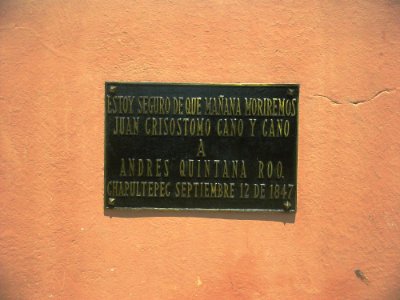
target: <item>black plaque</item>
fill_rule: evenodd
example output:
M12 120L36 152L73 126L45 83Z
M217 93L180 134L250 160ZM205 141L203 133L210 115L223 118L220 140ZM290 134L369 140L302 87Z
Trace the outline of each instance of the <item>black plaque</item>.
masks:
M110 82L105 84L105 168L104 191L106 208L161 209L188 209L266 211L270 210L296 212L298 111L299 85L295 84L187 84L165 83L120 83Z

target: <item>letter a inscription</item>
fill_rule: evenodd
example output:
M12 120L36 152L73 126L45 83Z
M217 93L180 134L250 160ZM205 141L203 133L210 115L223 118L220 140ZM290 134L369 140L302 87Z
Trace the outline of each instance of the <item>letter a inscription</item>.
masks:
M196 156L199 157L205 157L206 155L204 148L204 143L202 139L199 139L199 144L198 151Z

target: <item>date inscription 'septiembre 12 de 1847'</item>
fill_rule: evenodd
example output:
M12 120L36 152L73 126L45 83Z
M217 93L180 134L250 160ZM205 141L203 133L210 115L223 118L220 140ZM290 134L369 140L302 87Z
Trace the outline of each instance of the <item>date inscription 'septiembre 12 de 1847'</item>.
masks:
M105 84L105 168L104 191L106 208L167 209L195 209L261 211L270 210L296 212L298 114L299 84L190 84L168 83L116 83L110 82Z

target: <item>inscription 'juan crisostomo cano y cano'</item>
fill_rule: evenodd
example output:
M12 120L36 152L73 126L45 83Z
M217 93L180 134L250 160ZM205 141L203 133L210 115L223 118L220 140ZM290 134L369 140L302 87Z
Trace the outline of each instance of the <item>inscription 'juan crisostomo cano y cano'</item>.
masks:
M105 84L105 170L104 191L106 208L165 209L195 209L261 211L270 210L296 212L298 112L299 84L186 84L164 83L109 83Z

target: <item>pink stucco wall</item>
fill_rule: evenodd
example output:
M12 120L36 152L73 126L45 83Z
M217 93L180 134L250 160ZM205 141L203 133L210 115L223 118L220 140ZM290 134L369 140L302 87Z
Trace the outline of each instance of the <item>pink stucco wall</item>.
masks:
M4 1L0 1L0 201L0 299L385 299L400 299L400 108L400 3L396 1L135 1ZM299 135L298 210L296 216L275 213L187 212L111 212L105 216L103 208L104 81L211 82L295 82L301 85Z

